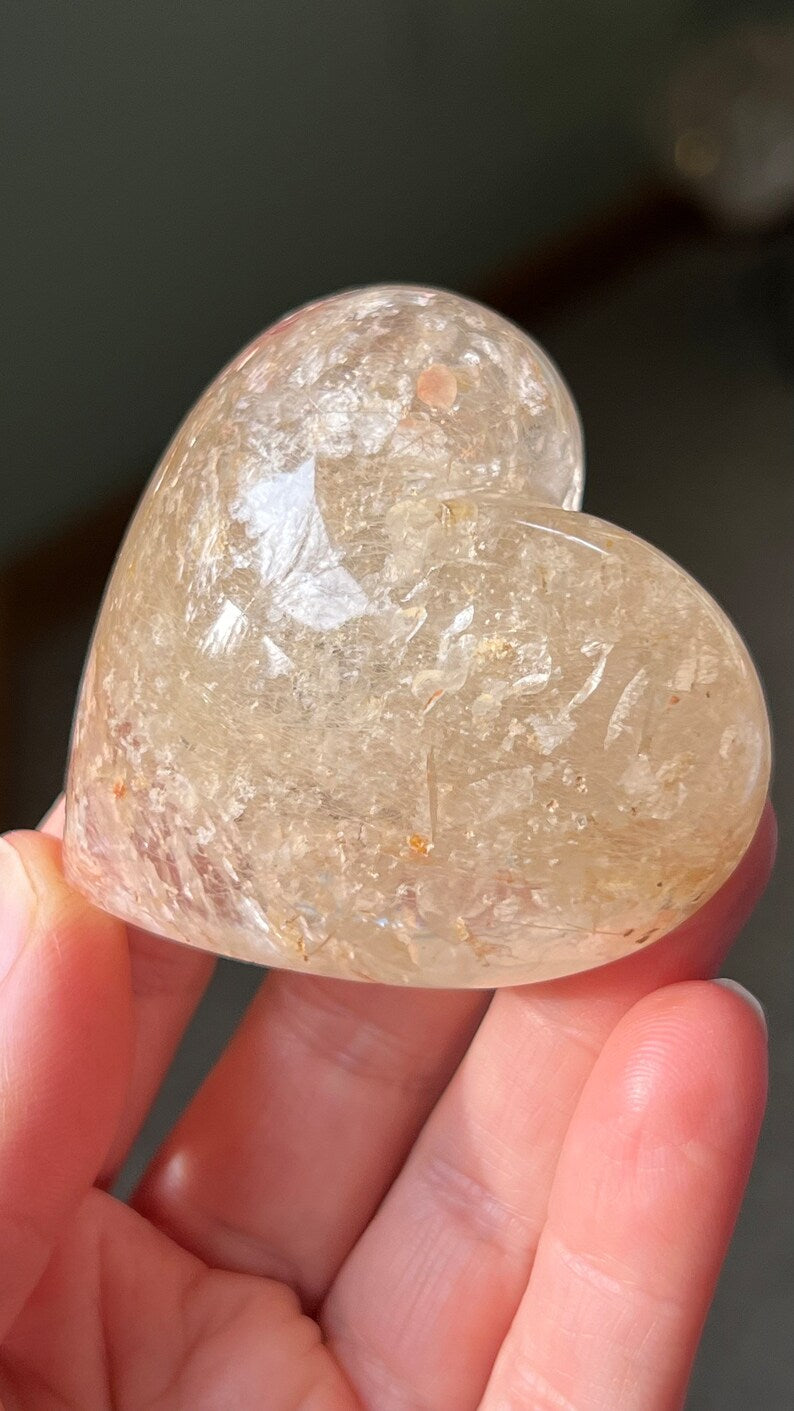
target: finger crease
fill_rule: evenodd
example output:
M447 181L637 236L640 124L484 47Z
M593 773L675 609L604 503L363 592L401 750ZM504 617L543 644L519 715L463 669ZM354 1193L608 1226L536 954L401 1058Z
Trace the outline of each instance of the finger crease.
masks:
M295 1040L314 1055L336 1067L368 1081L412 1091L423 1092L435 1088L438 1065L424 1063L412 1045L403 1041L384 1027L331 1002L304 999L295 1003L285 1018Z
M682 1307L682 1300L648 1288L637 1282L635 1271L606 1256L599 1256L572 1248L548 1226L542 1239L552 1242L554 1255L573 1277L597 1292L624 1301L630 1300L634 1304L639 1300L650 1302L658 1313L668 1311L679 1313ZM611 1267L615 1272L609 1272Z
M507 1394L497 1401L498 1411L523 1411L531 1405L533 1411L582 1411L541 1374L535 1365L524 1355L518 1353L511 1362Z
M425 1158L421 1176L422 1183L438 1203L464 1226L473 1239L498 1246L503 1254L524 1260L534 1248L536 1241L535 1221L527 1212L498 1194L485 1178L472 1171L468 1171L439 1152Z

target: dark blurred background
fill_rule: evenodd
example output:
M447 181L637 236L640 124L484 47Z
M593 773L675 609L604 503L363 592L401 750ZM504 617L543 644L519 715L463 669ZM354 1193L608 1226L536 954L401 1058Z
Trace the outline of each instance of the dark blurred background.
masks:
M3 430L0 459L0 827L34 824L61 786L73 698L98 597L125 521L159 452L196 394L243 342L290 306L343 286L383 279L442 283L486 298L536 333L561 365L582 409L588 453L587 509L628 526L675 556L719 598L745 634L767 683L779 750L774 792L784 835L776 881L730 960L730 973L756 991L769 1011L773 1050L772 1100L757 1168L693 1378L688 1411L788 1411L794 1400L794 1198L791 825L794 812L792 649L794 450L794 32L782 27L788 5L672 0L321 0L236 2L141 0L131 6L33 0L7 8L2 58ZM124 1177L128 1186L234 1025L258 978L252 969L223 962Z

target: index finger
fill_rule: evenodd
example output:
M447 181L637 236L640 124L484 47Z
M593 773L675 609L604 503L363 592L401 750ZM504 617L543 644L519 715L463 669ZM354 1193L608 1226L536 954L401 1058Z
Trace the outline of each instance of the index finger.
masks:
M663 988L638 1003L613 1031L587 1083L566 1136L529 1285L498 1358L480 1411L530 1404L574 1406L579 1411L665 1411L681 1405L693 1359L748 1176L764 1106L766 1083L766 1036L763 1017L746 995L715 983L690 982Z

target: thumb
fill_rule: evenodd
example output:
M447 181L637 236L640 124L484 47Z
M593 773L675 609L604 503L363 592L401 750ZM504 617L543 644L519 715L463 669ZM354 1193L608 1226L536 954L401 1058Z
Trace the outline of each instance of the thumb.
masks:
M131 1001L126 933L123 924L94 909L65 883L60 868L60 846L56 840L31 833L17 833L0 840L0 1336L8 1329L39 1279L63 1227L94 1180L115 1132L128 1077L131 1047Z

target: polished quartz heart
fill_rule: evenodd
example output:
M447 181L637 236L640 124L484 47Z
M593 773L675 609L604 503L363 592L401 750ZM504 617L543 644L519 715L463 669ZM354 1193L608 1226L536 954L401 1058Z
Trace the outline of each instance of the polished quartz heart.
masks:
M211 385L178 432L137 512L109 585L84 675L68 774L65 858L68 877L100 906L150 929L227 955L327 975L419 985L488 986L546 978L602 964L660 936L691 914L731 874L757 827L769 777L769 737L762 691L744 645L718 606L678 566L633 535L579 513L583 463L577 416L564 382L537 345L493 313L448 293L380 287L339 296L299 311L254 342Z

